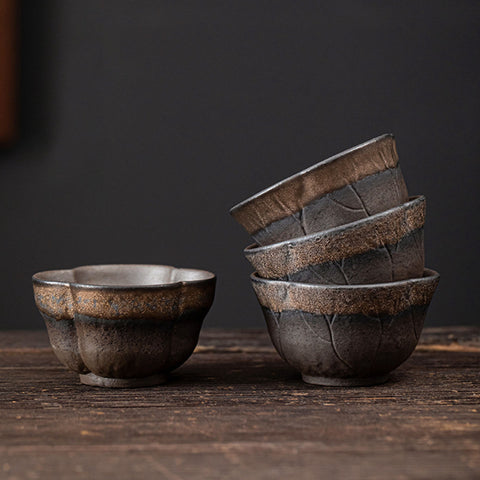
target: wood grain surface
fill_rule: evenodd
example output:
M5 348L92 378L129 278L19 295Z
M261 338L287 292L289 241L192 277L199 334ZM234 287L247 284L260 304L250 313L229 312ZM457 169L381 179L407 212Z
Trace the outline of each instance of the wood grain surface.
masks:
M265 479L374 478L415 479L480 478L480 328L427 329L416 352L393 376L387 384L374 387L350 389L318 387L302 383L298 374L286 365L274 351L265 331L205 331L196 352L186 364L173 374L169 383L155 388L131 390L112 390L88 387L80 384L76 375L60 365L52 354L45 332L0 331L0 479L97 479L111 475L116 479Z

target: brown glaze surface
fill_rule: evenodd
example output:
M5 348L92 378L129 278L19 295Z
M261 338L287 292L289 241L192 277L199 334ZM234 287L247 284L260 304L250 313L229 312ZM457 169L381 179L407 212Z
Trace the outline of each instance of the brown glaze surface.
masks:
M209 272L191 269L177 269L167 266L129 265L109 265L104 266L79 267L74 269L50 271L37 273L33 277L35 300L40 311L56 319L72 319L75 313L100 318L156 318L160 316L177 315L184 310L209 307L209 297L206 293L206 287L215 288L207 280L214 279L214 275ZM152 284L139 285L131 281L142 282L141 277L131 278L132 270L145 270L145 277L156 270L163 275L151 278ZM186 280L167 277L177 272L184 273ZM193 275L192 280L188 279L188 275Z
M402 280L410 277L421 276L424 268L423 228L425 220L425 197L417 197L398 207L344 226L302 237L261 247L253 245L244 249L244 254L260 277L267 278L316 283L331 283L352 284ZM328 273L332 270L339 270L341 275Z
M439 274L433 270L425 269L424 277L389 283L366 285L315 285L263 279L254 274L251 275L252 284L260 304L264 307L274 312L291 311L301 311L316 314L332 315L337 314L351 314L374 315L384 314L393 315L406 310L412 306L428 305L438 284Z
M422 330L426 313L439 279L438 273L426 269L424 277L405 281L373 285L343 286L333 286L302 284L260 279L252 274L252 283L264 315L272 342L280 355L286 362L301 373L304 381L320 385L355 386L379 384L387 380L388 374L406 360L414 350Z
M135 265L106 265L44 272L34 275L33 282L35 301L45 321L53 349L60 361L69 368L81 374L81 381L92 385L114 387L129 387L147 386L165 381L165 374L184 363L194 350L203 320L213 301L215 286L215 276L209 272L198 270L176 269L172 267Z
M334 191L355 183L371 175L391 169L395 169L399 163L394 139L392 135L383 135L321 162L280 182L233 207L230 212L235 219L251 234L264 229L274 222L293 215L315 200Z

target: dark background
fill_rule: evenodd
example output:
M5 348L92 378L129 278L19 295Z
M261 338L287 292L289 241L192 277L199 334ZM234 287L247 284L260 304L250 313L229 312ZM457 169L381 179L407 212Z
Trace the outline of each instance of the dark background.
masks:
M0 152L0 189L2 212L1 328L44 328L33 302L30 278L35 271L99 263L160 263L208 269L218 274L217 297L206 324L212 327L263 327L263 318L248 281L250 268L241 251L251 240L227 213L230 206L274 182L344 149L385 132L395 132L403 172L411 193L427 195L426 251L427 265L439 271L443 277L427 318L428 325L479 323L480 297L477 292L479 208L480 100L479 89L480 1L336 1L182 1L24 0L21 25L21 137L14 147Z

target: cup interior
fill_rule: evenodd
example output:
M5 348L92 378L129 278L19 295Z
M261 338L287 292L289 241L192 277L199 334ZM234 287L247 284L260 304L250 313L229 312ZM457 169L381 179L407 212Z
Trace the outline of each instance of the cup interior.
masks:
M68 270L55 270L37 273L34 277L39 281L53 282L70 283L93 286L113 287L124 286L148 286L174 284L180 282L192 282L210 279L215 276L211 273L203 270L180 268L175 268L170 266L156 265L96 265L94 266L84 266Z

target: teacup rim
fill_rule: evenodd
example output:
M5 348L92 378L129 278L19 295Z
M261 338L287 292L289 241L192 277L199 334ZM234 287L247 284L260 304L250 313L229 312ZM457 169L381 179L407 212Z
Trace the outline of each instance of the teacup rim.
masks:
M291 281L272 279L266 279L259 276L257 272L253 272L250 276L252 283L263 283L273 286L290 288L291 287L308 290L332 290L349 291L353 290L368 291L379 289L390 289L398 287L399 288L410 283L428 283L438 281L441 275L435 270L428 268L424 268L423 275L422 277L415 277L397 281L367 284L355 284L351 285L335 284L320 284L306 283Z
M281 180L265 188L244 200L236 204L228 210L231 215L232 215L238 210L251 203L259 198L264 196L284 185L301 177L306 175L322 166L329 164L351 153L361 149L367 146L388 138L394 139L395 138L393 133L384 133L384 134L377 136L338 153L312 165Z
M84 289L107 290L143 290L169 288L176 287L182 285L198 285L212 281L216 281L216 275L212 272L202 269L183 267L175 267L171 265L159 264L144 264L136 263L132 264L126 263L119 263L117 264L96 264L82 265L68 269L54 269L37 272L32 276L32 283L42 285L50 285L65 286ZM133 284L117 285L82 283L82 282L55 280L49 280L40 278L41 274L57 272L70 272L80 268L89 268L91 267L163 267L178 270L189 270L206 274L206 278L194 280L181 280L169 283L147 284Z

